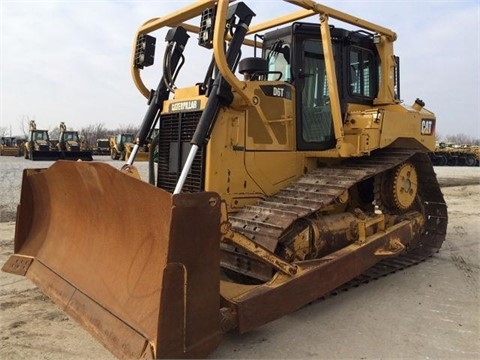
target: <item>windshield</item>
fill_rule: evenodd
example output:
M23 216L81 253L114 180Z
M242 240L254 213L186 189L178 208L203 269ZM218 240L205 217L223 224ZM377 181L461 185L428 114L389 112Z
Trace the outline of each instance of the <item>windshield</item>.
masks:
M123 135L123 141L127 143L132 143L133 141L134 136L130 134L125 134L127 135Z
M72 141L79 142L79 140L78 133L74 132L68 132L64 133L64 141Z
M34 140L48 140L48 135L47 131L38 131L34 133Z

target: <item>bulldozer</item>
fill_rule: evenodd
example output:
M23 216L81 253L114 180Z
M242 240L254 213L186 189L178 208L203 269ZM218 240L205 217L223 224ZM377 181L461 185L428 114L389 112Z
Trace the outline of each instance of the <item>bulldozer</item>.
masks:
M73 160L92 161L92 151L84 148L82 148L82 144L78 135L78 131L68 130L65 123L61 122L59 126L60 132L59 139L57 145L57 149L62 153L61 158L65 160Z
M36 122L32 119L29 123L29 134L27 140L24 144L24 155L25 159L35 160L58 160L61 156L61 152L57 150L50 138L47 130L38 130L36 126Z
M435 146L435 116L419 98L409 105L400 100L400 61L392 49L397 36L393 30L309 0L287 0L298 9L280 17L253 25L254 9L243 2L201 0L142 24L135 35L130 69L136 86L149 102L130 157L120 171L100 162L57 162L47 169L31 169L24 172L16 226L14 252L2 270L27 277L119 358L202 358L213 352L226 332L245 333L289 313L340 288L355 285L420 262L438 252L445 238L448 220L447 208L428 154ZM198 46L212 55L204 77L188 87L176 87L177 78L188 61L183 53L191 36L198 37ZM159 132L151 144L158 154L157 168L147 182L139 180L134 163L136 154L158 123ZM162 72L157 87L151 91L144 82L141 71L154 63L156 43L152 31L166 30ZM95 214L122 208L108 222ZM330 19L354 28L331 26Z

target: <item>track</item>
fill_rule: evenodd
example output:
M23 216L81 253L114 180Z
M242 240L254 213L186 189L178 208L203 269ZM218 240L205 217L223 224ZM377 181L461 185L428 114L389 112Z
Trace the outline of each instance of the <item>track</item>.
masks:
M420 202L426 221L420 245L397 258L382 261L367 271L350 285L368 281L402 269L422 261L438 251L444 241L448 222L445 202L439 186L430 160L427 154L408 149L389 149L374 152L371 156L358 159L349 159L336 166L317 169L305 175L278 193L252 206L247 206L239 212L234 214L229 217L234 230L243 234L270 251L275 252L279 240L292 225L295 221L308 216L335 202L337 198L357 183L387 171L408 160L414 163L418 174L418 185ZM239 253L230 247L224 246L222 250L239 257L249 257L244 254Z

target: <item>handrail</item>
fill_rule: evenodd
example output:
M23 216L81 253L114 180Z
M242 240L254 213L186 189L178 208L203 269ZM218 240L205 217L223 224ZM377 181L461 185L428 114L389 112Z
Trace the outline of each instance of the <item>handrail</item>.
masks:
M193 3L161 18L153 18L142 24L135 34L131 64L131 72L133 80L137 88L146 98L150 97L150 92L141 79L140 70L134 66L135 62L135 49L138 36L158 30L166 26L171 27L182 25L189 31L194 31L199 28L184 22L200 15L206 9L217 5L217 13L215 25L216 30L214 34L213 45L214 58L219 71L236 92L243 98L247 105L252 105L252 100L243 82L239 80L228 66L225 56L224 47L224 32L219 30L225 28L228 5L235 0L199 0ZM379 34L381 43L377 45L381 57L386 57L391 49L391 43L397 39L396 33L389 29L351 15L317 3L311 0L282 0L288 3L295 5L304 9L291 14L278 17L250 27L248 34L253 34L317 14L342 21ZM386 84L387 81L393 81L386 75L377 103L386 102L391 98L392 84ZM393 65L389 64L384 71L390 72ZM386 63L393 62L389 59L383 59ZM246 39L246 43L251 44L251 40Z
M147 98L150 96L150 92L143 82L140 75L140 70L134 66L135 62L135 53L137 40L140 35L147 34L167 26L172 27L176 26L190 19L200 15L204 10L215 5L216 1L214 0L199 0L193 4L189 5L163 17L159 18L153 18L142 24L135 34L131 59L131 72L133 80L138 90Z
M360 18L356 17L332 8L319 4L311 0L283 0L286 2L302 7L306 9L311 10L321 15L326 15L330 18L333 18L358 27L375 32L381 35L385 35L389 41L395 41L397 37L396 33L389 29Z

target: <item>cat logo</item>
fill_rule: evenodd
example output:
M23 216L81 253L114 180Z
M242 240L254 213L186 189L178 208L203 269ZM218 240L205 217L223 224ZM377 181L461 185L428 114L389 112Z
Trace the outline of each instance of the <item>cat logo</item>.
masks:
M435 127L435 120L429 119L422 119L421 124L421 135L431 135L434 133Z
M190 101L184 101L171 103L169 107L169 111L170 113L175 112L181 112L196 111L200 109L200 100L192 100Z

